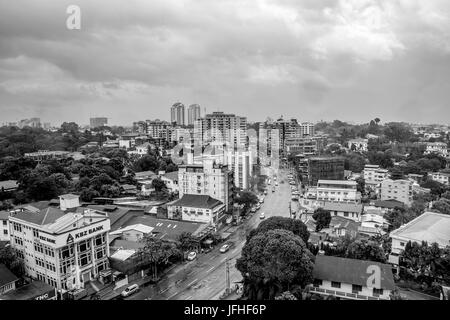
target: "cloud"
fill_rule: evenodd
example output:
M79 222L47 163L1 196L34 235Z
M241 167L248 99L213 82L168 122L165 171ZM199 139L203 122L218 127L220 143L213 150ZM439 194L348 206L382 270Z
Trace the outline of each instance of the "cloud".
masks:
M197 103L211 111L219 109L248 116L250 120L263 120L268 116L276 117L280 113L303 120L317 120L336 115L348 120L363 121L372 110L383 114L383 118L400 118L409 100L413 111L433 104L447 116L450 112L441 107L448 98L448 90L437 82L449 83L450 25L450 3L446 0L421 1L417 0L276 0L156 0L52 1L48 0L15 2L0 0L0 109L6 121L14 121L30 112L57 123L68 120L86 123L92 114L109 116L113 123L130 124L134 121L150 118L168 119L172 102ZM65 23L67 5L80 5L82 15L81 30L66 30ZM431 94L419 89L426 86L432 87ZM433 115L429 119L444 119L442 115Z

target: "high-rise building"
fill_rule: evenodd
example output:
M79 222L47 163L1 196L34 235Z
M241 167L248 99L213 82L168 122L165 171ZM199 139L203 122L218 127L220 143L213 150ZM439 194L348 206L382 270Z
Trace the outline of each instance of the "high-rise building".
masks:
M167 141L170 141L171 139L173 127L171 123L157 119L153 120L146 120L146 134L150 137L156 139L154 138L159 138L163 139Z
M90 127L92 128L96 128L104 126L106 126L108 122L108 118L104 117L93 117L95 118L90 118Z
M173 104L171 108L171 123L176 123L176 125L184 126L185 124L185 105L180 102L176 102L178 103Z
M188 107L188 125L194 125L195 121L201 118L201 112L200 105L196 104L193 104Z
M314 136L315 133L314 124L309 122L304 122L300 124L301 131L303 136Z
M222 112L214 112L211 114L207 114L206 116L195 121L194 126L194 135L195 143L204 146L208 145L211 142L225 143L234 150L240 149L244 149L248 146L247 131L247 121L246 117L242 117L231 114L226 114Z

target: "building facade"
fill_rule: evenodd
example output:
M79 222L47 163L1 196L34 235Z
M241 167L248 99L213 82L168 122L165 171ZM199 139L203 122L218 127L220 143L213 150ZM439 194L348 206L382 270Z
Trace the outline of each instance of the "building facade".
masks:
M108 118L104 117L93 117L95 118L90 118L90 128L96 128L106 126L108 123Z
M338 180L319 180L317 186L317 200L322 201L338 202L353 203L360 203L361 199L361 194L357 190L357 185L356 181Z
M409 180L397 180L387 179L383 181L382 180L380 188L381 200L389 200L393 199L401 202L408 206L410 205L413 200L413 192L412 190L413 182Z
M380 166L378 165L374 165L367 164L364 168L363 174L364 178L366 184L370 186L376 186L380 184L383 180L387 179L389 175L389 171L386 169L380 168Z
M109 269L109 244L108 233L110 229L110 221L108 217L93 210L85 209L80 213L71 212L67 213L55 208L48 208L37 212L22 211L10 217L11 245L17 251L18 257L22 259L25 267L25 273L32 278L42 281L62 291L69 291L84 288L85 283L97 278L101 271Z
M193 104L188 107L188 125L194 125L195 121L201 118L201 109L200 105L196 104Z
M308 172L307 183L311 186L316 186L319 180L344 180L344 159L340 157L313 157L308 159Z
M447 186L450 185L450 173L432 172L427 174L429 178L430 176L432 180L443 184Z
M174 104L173 104L171 108L171 123L176 123L176 125L183 126L185 125L185 108L184 104L178 102Z
M184 221L189 221L210 224L218 227L222 222L225 212L225 206L222 202L207 195L184 194L180 199L175 201L168 205L168 217L171 219L180 219Z

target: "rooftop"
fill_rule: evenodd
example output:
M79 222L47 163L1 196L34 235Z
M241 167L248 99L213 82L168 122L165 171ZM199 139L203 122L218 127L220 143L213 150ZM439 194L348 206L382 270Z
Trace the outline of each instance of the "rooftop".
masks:
M419 242L425 241L430 244L436 242L440 247L444 247L450 245L450 215L432 212L426 212L390 233L390 237L399 237L407 240Z
M391 199L387 200L378 200L374 202L374 206L377 207L392 209L396 208L397 207L403 207L405 206L403 202L394 199Z
M2 295L0 300L33 300L47 293L53 292L53 295L49 293L49 296L55 296L56 292L55 288L41 281L34 281L17 289L6 294Z
M118 229L113 232L109 233L112 234L120 234L127 231L133 230L144 233L146 234L151 233L154 228L146 225L140 224L136 224L134 225L130 225L123 228Z
M318 180L318 185L321 184L339 185L355 185L356 187L356 181L344 180Z
M18 186L18 185L16 180L6 180L4 181L0 181L0 189L4 188L5 190L17 188Z
M78 199L79 197L79 195L69 194L63 194L65 195L61 195L60 198L65 200L69 200Z
M361 213L363 208L364 207L360 204L342 203L334 202L325 202L325 204L322 208L329 211L337 211L348 212Z
M163 175L163 177L164 177L171 180L176 181L178 181L178 171L174 171L172 172L168 172Z
M0 288L4 286L19 279L3 264L0 264Z
M65 212L59 209L51 207L47 207L38 211L33 212L26 210L18 213L13 216L14 218L22 220L31 223L39 225L45 225L53 223L58 219L64 216Z
M351 259L332 256L318 255L316 258L313 273L314 278L324 280L339 282L349 284L361 285L363 287L367 287L368 272L367 274L368 267L374 265L379 267L381 271L381 289L393 290L395 288L392 271L392 267L390 265L372 261L364 260Z
M185 194L184 194L182 198L172 203L173 206L181 206L197 208L201 208L212 209L222 204L222 202L207 195Z

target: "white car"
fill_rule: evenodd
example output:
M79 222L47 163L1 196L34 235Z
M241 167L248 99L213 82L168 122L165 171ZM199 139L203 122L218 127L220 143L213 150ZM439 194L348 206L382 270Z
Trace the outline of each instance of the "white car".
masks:
M224 244L220 249L219 251L222 253L224 253L228 251L230 247L230 245L228 244Z
M260 219L264 219L265 218L265 214L263 211L260 215Z
M125 289L125 290L121 292L121 296L123 297L127 297L131 295L139 290L139 286L137 284L133 284Z
M189 253L187 257L188 262L189 261L192 261L196 259L197 255L197 253L193 251Z

